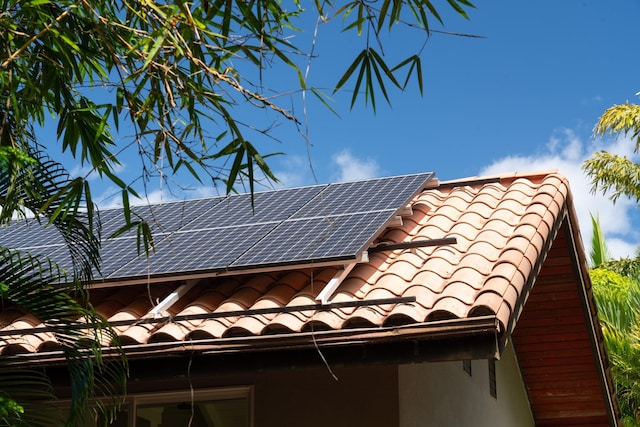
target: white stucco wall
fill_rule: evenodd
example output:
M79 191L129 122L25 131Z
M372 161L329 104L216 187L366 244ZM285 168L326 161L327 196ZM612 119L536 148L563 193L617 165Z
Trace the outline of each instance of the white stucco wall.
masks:
M509 344L496 364L497 399L491 396L489 385L488 362L484 360L472 360L472 377L464 372L461 361L404 365L399 367L399 377L400 427L481 427L485 426L498 427L520 427L535 426L514 352Z

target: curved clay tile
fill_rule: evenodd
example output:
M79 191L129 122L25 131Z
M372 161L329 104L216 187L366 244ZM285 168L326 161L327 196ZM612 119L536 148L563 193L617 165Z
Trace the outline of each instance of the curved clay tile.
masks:
M499 307L496 312L496 318L500 321L503 328L506 328L512 316L518 300L519 300L522 287L516 286L510 286L506 291L504 295L501 303Z
M442 236L442 234L447 233L457 222L457 220L443 215L436 214L430 217L428 224L420 230L421 234L432 236Z
M428 311L419 305L412 303L410 304L398 304L390 311L386 320L384 321L383 326L389 326L409 324L415 322L420 323L424 321Z
M292 282L286 283L280 282L273 287L253 304L250 309L268 308L285 306L295 295L299 289L304 287L304 284L294 284L298 286L294 287Z
M504 298L504 294L500 294L490 291L484 291L479 294L474 302L473 307L470 311L468 315L472 315L473 312L475 316L481 315L476 313L482 312L486 314L496 314L499 310L502 304Z
M285 330L295 332L300 332L312 314L308 311L304 312L291 312L279 314L266 325L263 331L263 334L278 333Z
M406 262L410 264L415 268L421 268L424 264L426 258L423 253L419 252L416 248L416 250L404 250L398 258L398 261ZM415 239L411 240L415 242Z
M475 202L469 206L467 211L459 218L458 222L467 224L478 230L482 229L482 228L487 221L488 217L481 214L477 211Z
M477 227L473 225L466 222L458 222L457 224L453 225L447 234L452 237L456 237L458 241L458 244L460 244L460 240L465 240L471 243L476 240L477 236L483 228L481 226Z
M50 341L43 341L36 351L41 352L39 353L48 352L61 351L62 347L59 342L52 340L48 340Z
M439 276L445 279L449 277L453 273L454 269L453 265L457 264L458 260L456 259L451 260L450 257L444 258L443 257L434 255L425 262L424 266L424 270L436 272Z
M504 296L511 284L510 280L509 280L502 276L495 275L486 279L482 289L479 294L481 295L486 292L494 293L502 298Z
M324 322L311 319L310 321L306 322L301 330L301 332L306 332L304 333L313 332L317 332L329 330L334 329L331 326Z
M451 190L446 200L446 206L451 205L457 207L462 207L458 210L463 211L465 206L471 203L477 192L477 190L470 186L465 186L463 187L456 187Z
M489 244L486 252L477 250L469 251L464 255L462 257L460 261L457 265L458 269L462 269L471 268L486 277L490 273L495 263L499 256L499 252ZM487 255L492 256L493 260L488 258ZM479 247L484 248L485 246L480 245ZM454 277L456 273L451 276Z
M435 272L430 270L422 269L414 277L412 281L404 292L405 295L412 287L417 286L424 287L436 293L441 293L444 286L446 282L446 278L441 277Z
M227 330L222 336L237 336L260 335L268 323L269 319L275 316L273 313L268 315L254 315L241 317L231 326Z
M272 286L276 279L276 276L269 274L259 274L257 275L252 275L239 287L238 292L242 292L243 288L248 288L260 294L264 293ZM298 274L304 276L303 272ZM234 294L231 298L235 297L235 292Z
M432 311L431 311L425 319L425 322L438 321L447 320L458 319L458 317L448 310L446 309L440 309Z
M24 343L10 343L0 347L0 354L9 356L10 355L16 355L32 353L38 348Z
M567 181L555 175L542 174L528 177L503 177L501 182L490 183L470 181L459 187L454 184L422 191L412 202L413 215L404 218L401 226L389 227L375 242L405 242L456 236L457 244L369 253L369 262L357 264L340 285L332 298L333 302L354 301L378 298L415 297L415 303L392 303L374 307L350 307L315 310L316 296L338 271L338 267L324 267L276 272L249 274L203 279L178 300L168 311L175 315L221 313L219 318L184 320L158 325L126 325L115 328L123 342L130 344L271 334L365 326L369 327L488 315L494 312L503 326L508 325L523 294L527 281L539 262L543 249L563 209L568 192ZM178 282L154 283L151 287L134 285L117 288L92 290L94 306L110 320L135 320L145 317L153 305L178 286ZM52 337L28 332L18 340L13 337L0 338L0 351L41 352L56 344ZM0 324L33 328L40 323L36 320L20 324L20 317L6 310L0 316ZM243 310L308 306L315 309L258 314Z
M218 308L227 298L227 296L218 292L214 289L212 289L198 295L178 313L179 315L196 314L212 312Z
M476 241L482 241L489 242L497 247L503 247L507 240L512 234L515 226L508 223L501 218L491 218L485 225L483 229L476 237Z
M251 287L244 286L236 292L230 297L217 307L214 311L219 312L245 310L252 306L255 302L263 294Z
M163 326L149 336L148 342L161 342L184 341L186 337L192 329L193 325L186 322L169 322Z
M150 324L141 324L137 325L133 325L128 327L121 327L113 328L119 331L118 336L122 339L128 340L128 342L134 342L140 344L147 343L152 335L153 331L156 327L156 325Z
M490 218L488 222L494 219L498 219L505 223L509 226L514 227L518 225L521 214L523 214L525 210L523 206L514 202L515 203L522 208L520 213L514 211L512 206L509 207L502 204L496 209Z
M525 196L529 198L534 196L538 190L540 185L533 180L520 178L513 181L509 186L509 193L521 193L521 197Z
M342 326L342 329L367 328L383 326L381 325L386 318L386 313L381 313L377 310L370 308L359 308L355 313L346 320Z
M500 199L507 190L509 184L503 180L502 182L490 183L482 186L480 191L487 194L492 196L497 199Z
M472 305L476 299L477 295L477 289L470 284L466 282L462 281L450 281L445 287L441 295L441 299L449 298L453 298L463 303L467 307ZM438 303L439 299L435 305L439 304Z
M380 242L401 242L405 240L410 234L411 229L407 230L403 228L392 228L385 232L377 241ZM411 224L414 226L415 228L415 224Z
M467 315L468 318L474 317L491 316L495 315L495 311L490 306L482 304L478 304L473 307L469 311Z
M424 238L433 239L442 238L446 236L448 229L443 229L434 225L430 223L427 223L420 227L420 229L416 232L415 236L420 236Z
M222 319L209 319L204 321L196 328L191 331L184 339L204 339L219 338L223 336L228 327L232 322L226 318Z
M451 275L448 281L449 285L447 287L454 283L459 282L463 283L469 286L473 289L478 290L482 288L486 279L486 275L481 272L477 270L475 266L468 266L460 267Z
M469 306L462 301L457 297L448 296L444 296L436 301L433 307L433 313L442 313L446 312L450 313L450 318L464 318L469 308ZM431 319L433 315L429 314L428 318Z
M340 285L334 294L339 294L346 295L346 299L359 299L363 298L369 291L380 276L380 275L372 277L370 282L365 281L359 277L352 277L350 274Z
M332 329L336 330L341 329L347 316L340 310L333 310L331 311L320 311L316 312L312 318L306 321L302 329L304 331L309 330L312 326L317 329Z
M319 291L317 286L309 285L303 289L299 292L290 300L286 306L300 306L313 304L317 303L316 298Z
M402 292L403 283L410 283L418 270L418 269L409 262L399 261L394 263L393 267L379 277L375 284L376 287L384 287L389 289L393 289L397 286L399 288L397 292Z
M36 353L43 343L51 342L55 343L56 341L53 335L49 333L25 333L18 336L4 337L3 344L0 348L0 354L13 354Z
M377 286L373 288L370 291L363 300L384 299L393 299L398 297L403 294L392 286L385 287Z
M481 216L486 219L490 217L491 213L495 210L499 202L499 198L496 198L494 194L488 193L480 190L471 202L475 212L476 212Z
M24 311L16 307L9 307L3 309L0 313L0 329L1 329L9 325L25 314Z
M519 279L523 279L522 273L518 269L516 265L509 261L505 261L503 260L496 264L492 271L490 275L492 277L502 277L506 279L510 283L512 283Z
M409 297L416 297L416 304L428 311L432 309L432 308L436 302L440 297L441 289L435 291L426 286L422 285L415 285L408 288L402 296Z
M381 275L381 273L378 268L370 263L364 264L358 264L350 273L348 277L345 281L345 283L348 281L356 281L356 283L363 282L372 282L378 279L376 278ZM357 288L360 285L356 285ZM343 287L347 285L343 285Z
M536 236L537 232L537 227L527 223L522 223L515 227L513 232L512 239L516 237L520 237L527 240L528 244L532 244L531 240ZM509 245L510 239L507 244Z
M457 222L461 216L465 213L467 203L459 203L456 205L448 204L437 207L431 211L428 215L431 221L435 217L440 217L445 218L453 223Z

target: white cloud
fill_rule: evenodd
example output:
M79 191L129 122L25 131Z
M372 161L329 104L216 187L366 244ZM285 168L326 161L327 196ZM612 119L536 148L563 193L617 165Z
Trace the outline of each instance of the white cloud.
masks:
M514 172L528 172L555 169L568 178L570 184L585 249L589 250L592 227L589 213L599 214L601 225L605 234L610 251L614 257L633 256L636 248L640 243L638 216L636 204L630 200L621 198L615 205L605 195L591 193L591 185L589 179L582 170L582 164L594 152L602 149L634 159L633 142L625 137L614 141L590 141L586 143L578 138L572 130L564 129L554 133L544 151L534 156L510 156L497 160L480 171L480 175L489 175Z
M297 155L287 155L281 159L278 169L274 170L274 174L279 181L276 185L279 187L288 188L302 186L312 184L314 180L312 172L312 166L309 159L303 156Z
M289 188L294 187L317 184L312 168L315 168L319 176L326 176L327 171L331 171L330 182L340 182L371 178L380 176L381 171L379 166L376 161L370 158L359 158L353 155L350 151L345 149L335 154L331 158L331 162L327 168L327 164L318 164L312 160L305 156L295 155L288 155L281 160L277 168L274 168L274 173L280 182L275 186ZM321 178L320 182L324 182Z
M379 176L380 172L379 166L375 160L368 158L360 159L351 154L351 152L347 150L343 150L332 157L332 159L338 170L336 177L336 181L340 182L371 178Z

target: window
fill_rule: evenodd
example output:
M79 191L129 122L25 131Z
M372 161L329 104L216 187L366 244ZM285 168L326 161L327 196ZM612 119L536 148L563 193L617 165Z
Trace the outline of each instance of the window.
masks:
M205 427L251 427L251 387L235 387L230 388L209 390L184 391L158 393L129 396L116 420L108 425L112 427L174 427L178 426ZM103 425L100 419L94 424L98 426Z

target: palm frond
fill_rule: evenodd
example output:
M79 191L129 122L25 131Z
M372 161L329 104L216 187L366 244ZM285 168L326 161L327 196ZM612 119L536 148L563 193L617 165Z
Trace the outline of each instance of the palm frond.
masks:
M57 228L67 245L74 270L73 277L82 281L89 281L92 277L93 272L99 270L100 227L99 222L94 220L94 210L84 179L71 179L65 168L42 152L32 149L25 151L4 149L0 161L0 211L0 225L9 223L14 215L25 217L33 214L36 221L42 221Z
M0 283L4 284L1 295L2 304L11 304L33 315L43 323L42 332L53 333L67 361L72 392L69 425L84 425L89 412L89 401L96 398L101 402L107 398L107 405L98 405L97 410L104 411L112 404L117 406L119 396L123 395L127 369L123 353L119 357L105 358L102 353L103 343L117 343L117 336L109 326L107 321L96 313L90 305L76 299L70 294L69 289L56 284L66 281L66 277L59 267L49 260L5 248L0 248ZM41 382L36 381L37 389L46 390L51 386L41 377ZM13 396L8 396L20 404L20 400Z

